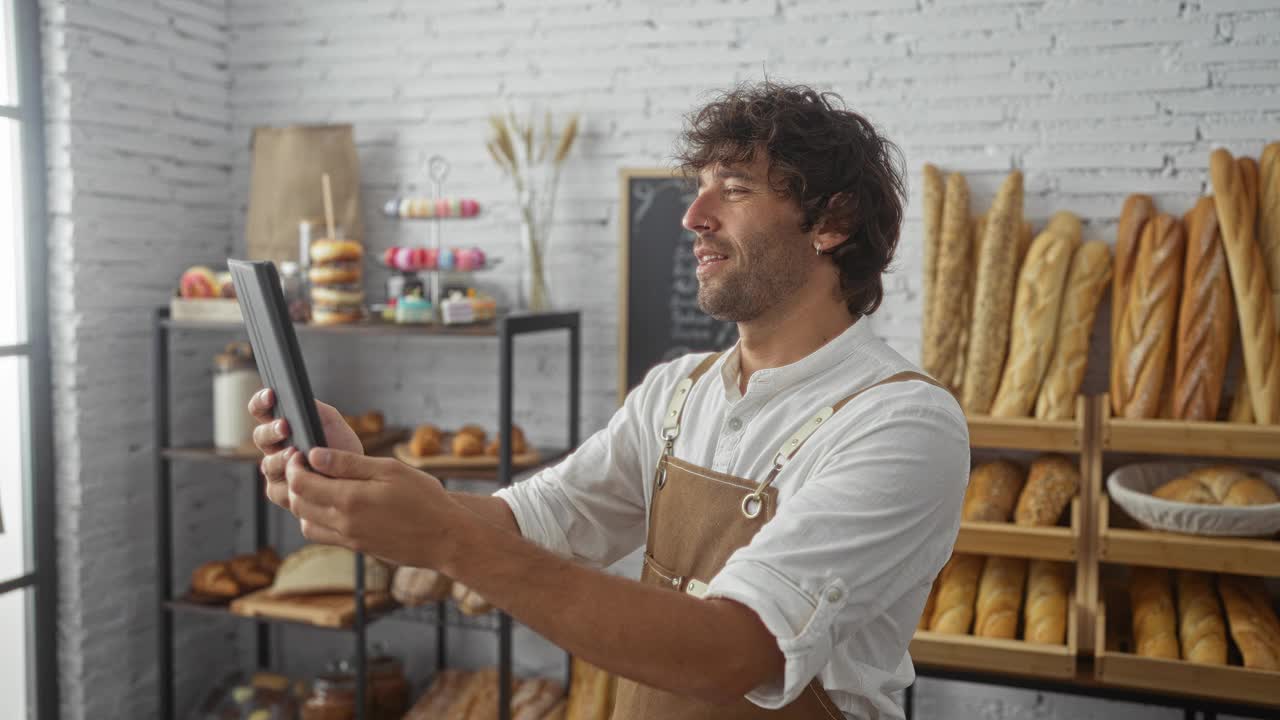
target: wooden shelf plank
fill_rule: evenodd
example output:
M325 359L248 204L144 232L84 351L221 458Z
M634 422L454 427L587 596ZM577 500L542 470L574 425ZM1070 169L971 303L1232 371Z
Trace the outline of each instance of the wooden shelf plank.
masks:
M1100 532L1099 560L1106 562L1269 577L1280 576L1280 540L1218 537L1181 534L1152 530L1110 527L1110 498L1104 494L1099 500L1098 521Z
M1106 451L1266 460L1280 460L1280 425L1268 426L1220 422L1196 422L1161 420L1132 420L1104 417L1101 430L1102 450Z
M262 453L254 447L243 448L234 450L226 450L210 447L193 447L175 447L162 449L162 455L168 459L204 462L256 463L262 459ZM408 436L409 432L406 428L390 427L379 433L361 437L366 453L373 455L388 449Z
M975 448L1052 451L1074 453L1082 451L1084 432L1080 419L1067 421L1044 421L1031 418L1001 418L988 416L970 415L968 419L971 446Z
M1077 559L1080 536L1079 500L1073 500L1069 511L1072 522L1069 527L1048 527L1026 526L1009 523L963 521L954 548L955 552L1068 561Z
M367 616L367 624L387 619L431 625L437 624L443 611L445 624L451 627L491 631L497 631L499 614L495 611L483 615L471 616L464 615L451 603L445 603L440 608L436 603L411 609L393 603L369 608ZM345 632L355 630L351 625L339 626L322 625L292 618L268 616L252 616L232 612L228 603L215 603L199 602L182 597L167 601L164 606L172 613L197 614L271 624L294 625L323 630Z
M1078 613L1073 595L1069 600L1066 643L1061 645L1035 644L1021 641L946 634L916 630L910 645L910 654L914 663L947 668L988 671L1005 674L1069 680L1076 675L1078 648Z
M372 320L352 324L324 326L295 322L294 329L299 334L421 336L462 337L493 337L497 335L497 322L493 321L466 325L418 324L398 324ZM244 330L244 323L237 322L179 320L166 319L161 323L170 330L201 332L235 332Z

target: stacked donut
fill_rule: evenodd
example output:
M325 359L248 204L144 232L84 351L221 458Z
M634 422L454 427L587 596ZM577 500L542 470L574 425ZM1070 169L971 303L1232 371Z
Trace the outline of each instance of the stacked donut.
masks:
M347 240L319 240L312 244L310 251L311 266L308 275L312 308L312 324L331 325L353 323L361 320L363 311L362 267L363 249L359 243Z

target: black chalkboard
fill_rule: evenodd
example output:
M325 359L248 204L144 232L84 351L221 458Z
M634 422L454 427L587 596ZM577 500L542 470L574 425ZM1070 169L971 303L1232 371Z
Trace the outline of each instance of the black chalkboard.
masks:
M696 266L692 252L693 234L682 227L681 220L694 195L693 187L667 169L624 169L621 173L621 209L619 399L638 384L653 366L689 353L725 349L737 341L736 325L710 318L698 308Z

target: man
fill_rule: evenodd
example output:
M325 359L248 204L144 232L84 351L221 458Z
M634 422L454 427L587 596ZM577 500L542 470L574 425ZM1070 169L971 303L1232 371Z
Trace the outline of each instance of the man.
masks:
M268 390L252 400L268 496L297 515L307 539L362 550L410 568L433 568L463 583L564 649L621 677L615 718L896 718L903 713L891 694L914 680L907 648L933 579L952 551L968 469L967 425L955 400L872 334L865 317L877 309L901 224L903 192L893 146L863 118L808 88L764 84L730 91L689 118L679 160L699 186L682 224L694 234L700 306L712 316L737 323L741 341L726 354L688 356L653 369L607 425L561 464L487 498L446 492L436 479L388 459L369 459L335 410L320 405L330 450L314 450L306 460L285 446L288 427L271 420ZM597 571L640 547L646 548L641 582Z

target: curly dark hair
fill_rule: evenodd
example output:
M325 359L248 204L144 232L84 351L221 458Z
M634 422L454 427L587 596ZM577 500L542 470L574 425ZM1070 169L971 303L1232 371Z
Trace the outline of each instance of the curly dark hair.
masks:
M864 117L846 108L841 96L802 85L784 85L769 80L756 84L745 84L728 91L685 118L686 125L675 158L681 172L690 180L705 168L718 164L750 163L762 149L769 159L769 184L774 190L795 200L803 212L802 232L808 232L816 226L847 233L847 239L829 253L839 270L842 291L850 312L856 317L870 315L880 306L884 293L882 278L893 260L904 212L905 188L901 151Z

